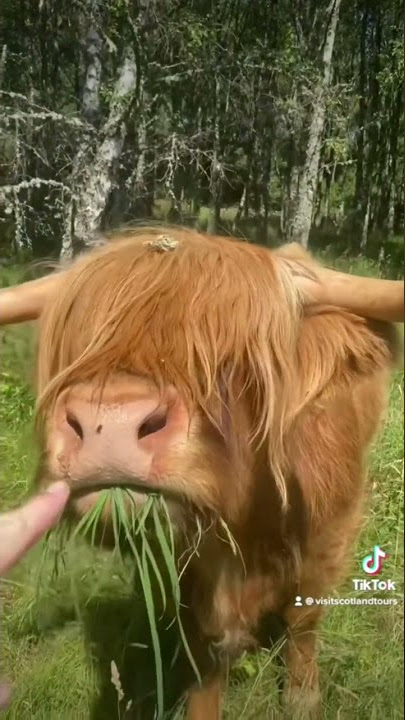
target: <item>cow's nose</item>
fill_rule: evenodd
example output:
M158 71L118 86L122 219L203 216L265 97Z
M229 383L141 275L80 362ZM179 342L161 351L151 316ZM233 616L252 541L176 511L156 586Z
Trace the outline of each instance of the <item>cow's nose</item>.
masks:
M91 402L69 402L65 407L64 428L67 443L72 442L77 449L90 439L94 434L103 436L103 441L110 442L114 437L123 434L130 435L134 444L162 430L167 425L168 413L167 406L160 406L146 401L119 407L101 405L96 412Z
M160 396L156 393L146 394L140 397L111 397L99 402L84 392L59 397L56 403L51 442L60 468L64 468L73 478L93 475L103 469L113 468L124 474L128 474L139 477L147 477L155 458L162 455L178 429L178 409L173 395Z

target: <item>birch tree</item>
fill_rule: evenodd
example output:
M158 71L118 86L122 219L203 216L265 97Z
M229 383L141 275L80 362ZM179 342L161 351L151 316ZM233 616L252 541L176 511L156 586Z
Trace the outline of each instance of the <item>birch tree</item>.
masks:
M326 95L331 82L332 74L332 60L339 15L341 0L333 0L326 12L326 23L325 38L322 56L322 74L315 90L315 95L309 125L308 140L304 167L300 179L298 194L298 203L291 229L292 239L299 242L305 247L307 247L311 227L322 140L324 129L326 106Z
M68 215L68 221L73 223L67 227L62 246L61 258L66 259L72 256L73 250L72 240L74 235L85 245L90 245L101 229L103 216L109 196L116 178L117 166L123 147L126 134L126 119L130 108L133 102L137 83L137 70L134 52L131 47L126 47L123 60L120 66L108 117L100 132L101 140L96 148L93 161L82 166L81 160L86 156L81 150L74 168L74 176L80 181L75 190L72 207L73 217Z

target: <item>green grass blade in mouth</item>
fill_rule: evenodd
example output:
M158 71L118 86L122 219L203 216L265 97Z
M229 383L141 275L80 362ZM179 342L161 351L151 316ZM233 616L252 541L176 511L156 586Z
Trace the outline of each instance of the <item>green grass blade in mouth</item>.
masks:
M92 544L94 544L95 533L103 511L109 498L109 490L100 491L100 495L97 501L90 511L83 516L73 531L73 537L80 535L86 536L90 530L92 534L91 536Z
M164 498L155 494L149 496L141 508L137 506L134 498L129 489L120 487L113 487L101 491L93 507L81 518L70 537L73 540L79 536L85 536L93 546L98 540L97 532L105 511L109 509L109 517L112 528L114 544L124 565L124 557L121 551L123 540L133 559L143 594L150 632L155 668L157 700L157 717L162 719L164 710L164 684L162 660L158 624L168 607L168 590L174 604L173 622L178 624L180 639L198 682L201 684L201 677L189 646L181 618L180 593L180 584L177 564L175 536L168 508ZM157 615L157 599L154 595L152 581L155 577L162 602L162 611L158 619ZM150 543L151 534L156 542ZM103 530L106 530L104 517Z
M146 533L142 539L142 551L147 558L153 570L159 586L162 598L163 606L161 616L162 617L166 610L166 595L164 583L153 553L148 540Z
M155 532L158 539L170 578L171 582L171 587L175 603L176 614L179 630L185 651L198 681L201 686L202 683L201 676L195 661L186 636L183 626L180 613L180 588L179 581L174 554L170 552L170 550L156 504L154 504L152 511L155 524Z
M202 687L202 679L198 667L196 663L187 639L181 619L179 613L177 618L179 630L181 638L184 648L197 680L198 684Z
M174 599L177 607L180 603L180 592L178 576L174 555L171 551L162 525L156 504L153 504L152 513L155 527L154 527L156 536L160 546L162 553L169 575Z
M146 554L144 542L145 538L144 531L142 531L143 550L141 558L132 535L128 532L127 539L137 565L148 617L155 660L156 685L157 693L157 708L158 718L162 717L164 706L163 675L162 661L159 637L157 627L155 608Z
M114 491L112 490L110 494L111 500L110 506L111 508L111 517L112 523L115 548L121 555L120 531L120 527L121 523L119 513L116 504Z
M141 533L144 529L145 523L153 505L156 500L157 496L151 495L147 500L144 506L140 512L139 517L137 520L135 534Z
M157 687L157 714L159 718L162 717L164 709L164 697L163 674L163 670L161 652L159 638L157 627L155 608L148 566L146 559L146 554L144 554L144 562L142 562L137 553L137 560L140 571L140 578L144 594L145 601L149 622L155 659L155 667Z
M175 557L175 545L173 527L170 517L168 509L167 504L163 498L158 498L160 508L163 512L165 516L167 522L167 526L169 534L170 544L170 550L173 557Z

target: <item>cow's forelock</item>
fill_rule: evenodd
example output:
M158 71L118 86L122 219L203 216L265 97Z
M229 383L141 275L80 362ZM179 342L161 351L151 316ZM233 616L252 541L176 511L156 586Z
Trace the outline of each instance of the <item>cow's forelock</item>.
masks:
M161 388L169 384L177 388L192 415L198 409L221 431L225 420L235 419L242 398L250 397L250 415L246 440L266 443L280 490L286 496L282 478L283 454L283 423L287 416L286 408L292 389L291 370L299 318L298 296L286 272L280 270L270 253L259 248L179 230L176 234L177 244L170 252L155 252L149 243L154 233L131 236L83 258L66 273L57 296L44 314L41 323L39 353L40 416L48 416L57 397L66 386L87 380L102 385L113 372L122 371L150 378ZM240 439L239 429L233 437Z

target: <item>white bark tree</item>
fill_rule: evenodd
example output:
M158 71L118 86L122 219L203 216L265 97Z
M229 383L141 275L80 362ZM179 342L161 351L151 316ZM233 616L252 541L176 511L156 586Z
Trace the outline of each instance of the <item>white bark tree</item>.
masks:
M307 248L312 219L320 157L322 138L324 129L326 110L326 94L331 82L332 74L332 59L340 8L341 0L332 0L327 11L325 40L322 57L322 74L317 87L315 89L315 95L312 108L305 162L299 184L298 199L297 207L292 221L291 234L292 240L299 242Z
M115 181L117 166L123 147L126 135L126 118L135 93L137 81L137 70L135 56L131 47L127 47L119 71L107 121L100 130L100 141L96 148L92 161L88 163L86 147L78 152L72 174L72 185L75 193L67 213L65 232L62 245L61 258L66 260L73 255L73 236L77 238L86 245L91 245L94 238L98 238L99 229L109 196Z
M92 123L96 123L100 110L100 100L99 95L101 82L102 66L101 58L102 42L100 35L95 24L91 24L86 37L85 46L87 65L86 77L84 83L82 101L83 113L86 119Z

